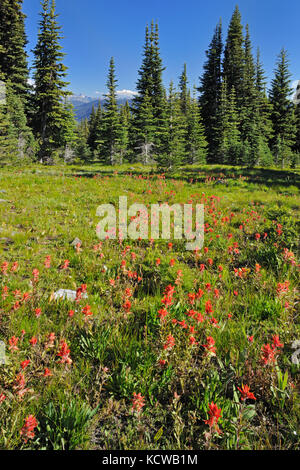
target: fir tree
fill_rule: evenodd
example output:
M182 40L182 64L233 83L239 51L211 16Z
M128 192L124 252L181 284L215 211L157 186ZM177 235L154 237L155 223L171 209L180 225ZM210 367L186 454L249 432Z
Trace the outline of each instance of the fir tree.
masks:
M167 106L166 116L164 120L165 128L162 133L163 137L161 144L161 150L157 156L157 160L159 167L168 169L169 170L173 170L183 162L185 149L185 118L181 110L181 103L179 95L174 89L173 82L170 83Z
M88 121L89 120L85 119L79 123L76 130L77 134L76 144L75 149L75 153L78 158L83 162L86 163L90 161L91 159L92 153L90 149L87 140L88 142L89 132L89 126Z
M271 83L271 89L269 95L270 101L272 105L272 120L274 132L274 136L272 140L272 148L277 164L281 164L283 167L286 162L287 163L291 156L292 147L295 143L296 129L295 125L294 106L290 98L292 90L290 85L291 83L290 74L288 66L287 53L283 48L278 57L277 65L274 78Z
M130 114L130 110L129 105L127 100L125 104L125 105L120 107L119 116L119 125L120 127L118 141L118 147L120 158L120 163L124 163L123 162L128 150L129 140L129 136Z
M179 78L180 101L181 110L184 116L185 115L186 116L188 111L190 99L190 95L187 84L188 86L187 71L186 64L184 64L183 72Z
M236 6L232 17L229 26L227 38L224 52L223 71L223 77L226 78L228 91L231 92L232 87L234 87L238 105L242 103L243 97L244 66L245 62L244 49L243 47L244 43L243 28L241 22L241 15L238 6Z
M138 95L134 99L132 105L132 113L133 115L132 124L135 131L145 121L145 106L147 105L147 114L151 121L151 126L154 126L153 141L148 144L154 144L149 147L149 158L161 150L165 123L165 109L164 88L162 82L162 76L163 68L159 48L159 40L158 25L152 22L150 32L147 25L146 32L143 61L139 73L139 78L137 84ZM132 151L141 144L133 136L138 134L132 134ZM141 128L139 134L147 134ZM143 118L139 115L143 113ZM149 113L152 115L150 119Z
M107 163L112 165L117 163L119 150L118 145L120 137L120 126L116 94L117 81L115 75L115 70L114 59L111 57L107 82L108 93L105 95L104 110L102 121L102 129L101 141L97 140L96 143L98 143L100 151L101 157Z
M17 139L15 135L15 130L10 116L7 107L7 103L1 101L0 104L0 165L3 166L4 164L15 163L16 157L18 150L18 143Z
M193 98L188 102L188 106L186 120L185 147L185 159L186 163L192 164L199 163L205 163L207 155L207 147L208 145L205 136L205 132L203 123L196 97L196 91L194 88Z
M53 0L49 6L49 0L43 0L40 25L37 44L34 50L35 59L34 64L35 93L33 98L35 112L33 118L33 128L40 145L39 155L42 162L52 163L54 152L60 148L64 149L68 143L65 138L67 134L62 133L60 129L68 127L65 121L70 118L70 113L66 112L65 101L66 97L70 94L66 89L68 83L63 80L66 76L66 68L61 61L64 55L61 51L60 40L60 27L57 23L57 16L55 12L55 1Z
M139 108L139 112L135 116L131 123L130 130L130 138L132 142L133 140L135 146L133 150L136 155L136 159L146 165L150 163L153 156L154 139L155 129L153 111L151 102L147 89L143 98L143 99L140 103Z
M214 130L216 126L216 116L220 100L222 68L222 53L223 49L222 36L222 25L220 20L215 30L213 38L206 53L207 59L206 63L204 65L204 72L200 79L200 86L197 90L200 92L199 103L205 129L205 133L208 141L209 161L214 161L214 157L217 144Z
M226 78L222 83L221 90L220 104L217 112L216 127L215 129L217 138L217 144L216 154L218 163L235 164L241 163L242 151L242 147L239 128L240 123L238 117L236 99L234 86L232 87L229 96L228 94Z
M29 75L27 61L27 55L25 49L27 41L25 33L24 21L25 16L22 12L22 0L0 0L0 69L3 74L4 80L10 82L12 91L15 95L20 97L23 105L27 105L28 93L29 92L28 79Z
M92 152L94 152L99 144L101 143L102 139L102 118L103 116L101 104L100 99L99 102L96 112L94 105L93 105L91 114L88 121L89 133L88 137L87 142Z
M295 115L296 131L296 135L294 147L294 151L299 154L300 154L300 104L299 102L296 106L295 111ZM299 159L299 156L298 157Z

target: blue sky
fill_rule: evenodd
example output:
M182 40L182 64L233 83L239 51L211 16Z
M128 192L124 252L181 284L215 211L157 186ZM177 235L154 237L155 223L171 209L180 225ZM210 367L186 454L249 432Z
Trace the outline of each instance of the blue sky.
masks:
M63 49L66 54L65 63L69 68L68 72L69 88L75 94L83 93L89 96L95 96L106 91L105 85L110 57L115 57L116 70L119 90L127 89L134 90L141 62L144 42L145 26L153 20L159 23L161 56L166 69L163 75L165 86L172 80L176 83L186 61L190 86L198 85L205 57L205 52L211 40L216 23L222 17L224 42L227 32L227 27L237 2L242 15L243 25L249 24L254 52L259 45L261 52L261 57L269 80L272 79L276 58L281 48L285 47L288 51L293 82L300 79L300 45L299 36L300 0L208 0L129 0L125 1L117 0L106 1L98 0L56 0L60 24L63 28ZM27 15L26 28L29 43L28 48L30 63L33 57L30 51L35 46L38 28L40 0L23 0L23 11Z

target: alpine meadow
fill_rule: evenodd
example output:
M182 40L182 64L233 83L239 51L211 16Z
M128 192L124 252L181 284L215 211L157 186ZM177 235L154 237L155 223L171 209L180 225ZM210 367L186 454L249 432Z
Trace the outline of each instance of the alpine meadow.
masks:
M135 75L135 90L119 90L119 84L130 87L129 68L119 76L118 53L110 58L111 43L94 45L107 60L102 73L106 89L91 96L74 94L79 82L84 90L92 80L79 52L74 54L69 68L64 31L75 18L76 9L84 7L91 22L89 28L83 19L80 34L96 41L101 29L110 27L122 43L117 7L125 2L116 0L116 22L105 16L106 2L45 0L0 0L0 451L111 451L108 462L128 465L126 451L176 452L187 464L211 451L299 451L300 411L299 388L300 347L299 296L300 68L296 77L283 32L271 76L263 65L264 42L256 49L243 7L226 8L228 24L215 13L215 27L207 39L203 63L199 62L197 83L189 73L191 58L178 65L177 75L168 83L165 77L176 60L176 37L172 46L158 20L148 19ZM208 21L212 12L203 2L186 1L186 8L201 2L203 22ZM94 4L102 4L103 14L96 29L92 20ZM31 29L36 13L26 14L35 3L40 5L34 36ZM72 3L75 11L71 19L59 13ZM128 39L139 36L127 26ZM241 0L246 10L251 0ZM289 0L291 11L297 2ZM143 21L142 13L134 12Z

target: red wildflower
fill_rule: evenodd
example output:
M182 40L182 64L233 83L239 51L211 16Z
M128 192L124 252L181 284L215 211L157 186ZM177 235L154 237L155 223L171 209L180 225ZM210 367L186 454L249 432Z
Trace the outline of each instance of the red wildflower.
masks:
M168 335L166 341L165 345L164 343L164 347L165 351L167 349L172 349L175 345L175 340L173 336L172 335Z
M60 350L57 354L57 356L61 357L61 360L57 361L60 363L64 363L71 364L72 362L71 358L69 357L70 351L66 342L64 341L62 341Z
M134 391L132 401L132 411L137 410L135 411L140 412L141 410L145 405L145 401L144 399L145 397L141 395L141 393L136 394Z
M264 344L261 349L262 353L261 359L264 364L265 365L272 364L276 362L276 357L277 353L276 349L273 348L269 345L271 344Z
M51 369L45 368L43 375L45 377L51 376L52 374L50 370Z
M33 279L35 283L37 283L39 279L39 273L38 269L33 269L32 273L33 275Z
M273 343L272 344L273 349L278 348L283 348L284 346L284 344L280 343L279 336L280 335L274 335L272 338Z
M32 361L28 360L24 360L21 364L21 368L24 370L30 363Z
M17 346L19 339L19 338L14 336L9 339L9 350L14 351L20 349Z
M217 424L221 416L221 408L218 408L216 404L212 402L209 404L209 408L208 415L209 413L209 418L208 420L204 420L205 424L208 424L211 430L213 430L217 432L220 432L219 428Z
M129 300L128 298L125 302L124 301L123 307L126 312L126 313L130 313L130 310L132 305L130 301Z
M35 310L35 314L37 318L39 318L42 312L43 311L39 308L36 308Z
M68 259L66 259L60 269L63 270L64 270L68 269L70 262Z
M168 311L164 308L163 308L158 311L158 315L161 320L164 320L167 315L168 315Z
M215 343L215 341L212 336L208 336L206 339L207 343L205 344L203 344L203 347L208 351L206 352L213 354L211 355L216 355L216 348L214 347Z
M6 397L2 392L0 395L0 403L2 403L6 398Z
M37 341L37 338L33 336L29 341L29 342L32 346L36 345Z
M36 419L33 415L29 415L26 419L25 417L25 423L20 432L20 435L23 436L25 444L26 442L27 444L28 439L33 439L35 435L34 430L38 425L38 423Z
M82 310L82 312L85 316L86 318L93 315L93 311L92 313L90 305L86 305Z
M250 387L247 385L243 385L242 383L242 388L237 387L239 388L238 389L241 393L242 394L241 399L243 401L247 399L251 399L256 400L256 398L252 392L250 392Z

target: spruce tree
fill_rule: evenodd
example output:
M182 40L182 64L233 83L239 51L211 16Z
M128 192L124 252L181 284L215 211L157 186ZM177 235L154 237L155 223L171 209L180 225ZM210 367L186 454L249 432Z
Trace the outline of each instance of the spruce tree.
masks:
M144 164L148 164L152 162L154 142L155 126L154 121L153 110L151 102L147 89L143 98L139 105L139 112L135 114L134 120L132 119L129 133L131 142L134 142L134 146L133 150L136 160L140 161Z
M34 69L35 91L33 99L34 106L33 127L35 134L39 141L39 157L43 163L52 163L54 154L59 148L65 148L68 143L66 139L67 134L64 134L61 130L68 127L65 121L70 118L70 113L66 112L65 101L66 97L71 93L66 90L68 83L63 80L66 76L66 68L61 61L65 54L61 52L60 39L60 27L57 23L57 16L55 12L55 0L49 4L49 0L43 0L42 5L41 20L39 24L40 28L38 36L37 44L34 50Z
M119 156L120 154L119 163L121 163L122 164L126 155L127 155L129 142L129 134L130 114L130 110L129 105L127 100L125 104L126 105L121 106L119 112L119 127L118 146Z
M288 65L287 53L285 49L282 49L278 57L277 65L275 71L275 75L271 83L271 88L269 94L270 101L272 105L272 120L274 132L274 136L272 140L272 147L276 163L284 166L290 160L293 146L295 142L296 132L294 110L294 105L291 100L290 97L292 91L291 86L291 75L289 71Z
M242 149L241 138L239 128L240 123L238 116L235 90L233 86L228 96L228 94L226 78L222 83L221 90L220 104L218 108L217 115L215 132L217 137L216 162L227 164L237 164L241 163L242 153Z
M116 90L117 82L115 75L115 70L114 59L111 57L109 68L107 83L108 93L105 95L104 110L102 118L102 129L101 141L95 141L98 143L101 157L107 164L113 165L118 162L119 154L119 149L118 145L120 136L120 124L118 110Z
M205 129L205 133L208 141L208 149L209 153L208 157L208 161L214 162L216 148L217 144L216 137L214 130L216 126L216 117L220 99L222 74L222 54L223 50L222 35L222 24L221 20L216 27L212 40L207 51L206 52L207 60L204 66L204 71L200 79L200 86L197 90L200 92L199 103Z
M7 98L6 89L4 93L4 83L2 80L0 83L1 87L1 91L4 95L0 102L0 164L1 166L15 162L18 150L18 141L15 134L15 129L10 115L8 111Z
M0 0L0 69L6 82L10 82L12 92L19 96L24 106L27 102L29 89L28 81L29 73L28 71L27 56L25 49L27 42L24 24L25 16L22 11L22 0Z
M102 116L103 118L102 108L100 100L96 111L94 105L93 105L91 114L88 121L89 133L88 137L87 142L90 148L93 153L96 151L97 146L101 143L102 139Z
M300 154L300 104L299 102L296 106L295 113L296 131L296 135L294 147L294 151L299 154ZM299 160L299 156L298 154L298 158Z
M197 102L196 95L196 90L194 89L193 97L188 102L188 106L186 118L185 146L185 162L189 164L202 163L206 163L207 151L207 147L208 145L205 136L205 131L199 107Z
M150 146L146 147L149 149L148 157L150 158L161 151L164 132L165 120L165 108L164 89L162 81L162 73L164 69L162 65L162 61L160 55L158 25L152 22L150 30L146 26L146 32L143 61L139 73L139 78L136 86L138 94L134 99L132 105L132 125L135 130L144 122L145 113L145 106L147 106L147 113L152 115L150 119L154 127L153 138L153 142L149 142ZM132 133L132 152L135 148L140 146L139 142L134 137L137 133ZM146 133L140 129L139 135ZM140 112L144 114L142 118Z
M181 110L184 116L185 115L186 116L188 111L190 98L188 87L187 71L186 64L184 64L183 71L179 78L180 101Z
M77 126L77 136L75 149L75 153L78 159L79 158L82 162L86 163L90 161L91 159L92 153L90 149L87 140L88 142L89 132L89 127L88 120L84 118Z
M182 113L181 108L181 102L179 94L174 89L173 81L170 84L167 104L166 115L164 121L165 128L162 132L161 149L157 156L157 160L159 167L164 169L173 170L183 162L185 150L185 117Z
M229 25L227 38L224 52L223 71L223 77L226 78L228 91L230 93L233 86L234 88L238 105L242 104L243 98L244 67L245 61L243 28L241 22L241 15L238 6L236 6Z

